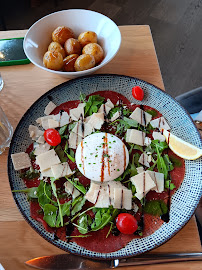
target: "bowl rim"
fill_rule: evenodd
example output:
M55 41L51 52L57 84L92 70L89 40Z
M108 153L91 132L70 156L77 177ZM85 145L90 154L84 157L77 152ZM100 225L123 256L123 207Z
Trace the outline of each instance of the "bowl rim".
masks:
M108 63L115 57L119 50L121 45L122 39L121 33L119 28L117 24L111 19L105 15L101 13L95 11L83 9L68 9L66 10L62 10L51 13L43 17L38 20L30 27L25 35L23 42L23 48L25 53L27 57L33 64L42 69L46 71L54 73L60 75L64 76L66 75L80 77L78 76L83 76L89 73L92 73L104 66ZM101 15L111 22L111 23L115 25L118 31L119 39L120 41L118 47L116 51L108 60L104 62L105 57L102 62L98 65L92 68L86 70L80 71L69 72L63 71L58 71L50 69L47 68L41 65L37 64L33 58L29 56L28 52L26 50L26 44L28 36L30 32L34 27L37 24L48 17L50 17L57 13L63 13L70 12L72 11L79 11L88 13L92 13Z

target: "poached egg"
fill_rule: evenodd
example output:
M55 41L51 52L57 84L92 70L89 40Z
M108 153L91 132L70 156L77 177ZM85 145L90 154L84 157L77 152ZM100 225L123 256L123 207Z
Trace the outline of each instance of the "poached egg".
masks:
M116 136L112 134L108 133L101 132L99 133L95 133L88 136L83 139L77 148L75 157L77 166L79 170L83 175L91 180L99 182L105 182L113 180L120 176L124 172L128 165L129 161L129 155L128 150L124 143Z

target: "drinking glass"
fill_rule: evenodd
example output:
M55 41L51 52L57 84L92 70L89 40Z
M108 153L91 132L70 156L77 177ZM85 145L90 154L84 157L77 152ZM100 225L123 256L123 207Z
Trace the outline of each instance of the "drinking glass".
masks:
M2 154L6 147L9 147L10 143L13 133L13 129L6 116L1 107L0 108L0 154Z

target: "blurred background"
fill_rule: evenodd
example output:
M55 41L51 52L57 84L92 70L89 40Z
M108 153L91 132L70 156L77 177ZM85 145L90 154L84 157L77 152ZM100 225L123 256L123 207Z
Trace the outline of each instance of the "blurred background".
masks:
M197 87L202 86L202 0L87 0L83 1L75 0L23 0L19 1L10 0L1 2L0 17L0 30L28 29L34 22L44 16L56 11L75 8L88 9L99 12L109 17L118 25L138 25L145 24L150 25L162 75L166 91L174 97Z

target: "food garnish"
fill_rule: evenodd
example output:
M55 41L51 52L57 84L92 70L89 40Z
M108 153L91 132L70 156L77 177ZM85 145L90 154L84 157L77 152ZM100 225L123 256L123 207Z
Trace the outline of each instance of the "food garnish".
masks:
M138 100L142 101L144 97L144 93L143 89L139 86L136 86L132 88L132 94L135 99Z
M184 159L192 160L196 160L198 158L202 156L202 150L191 144L185 141L164 129L161 130L161 131L163 135L166 139L167 144L168 144L170 149L176 154L180 157Z

